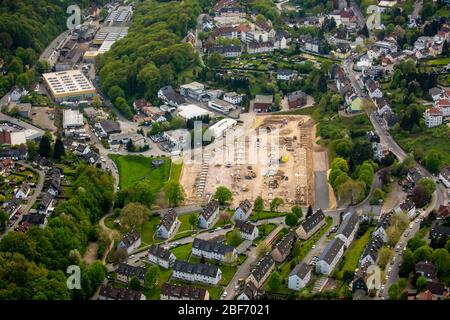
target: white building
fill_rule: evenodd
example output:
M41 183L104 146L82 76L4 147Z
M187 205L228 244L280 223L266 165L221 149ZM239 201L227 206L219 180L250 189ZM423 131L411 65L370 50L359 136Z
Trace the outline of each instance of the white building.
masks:
M178 116L179 116L187 120L198 117L206 116L208 115L213 117L213 113L198 106L193 104L185 104L187 105L182 105L178 107Z
M237 121L233 119L228 118L224 118L207 129L211 131L212 136L216 138L223 137L225 132L230 129L237 125Z
M359 219L357 214L348 212L343 216L343 220L339 228L336 233L336 238L340 238L344 243L347 248L350 245L354 238L359 226Z
M238 252L234 247L220 243L215 241L211 241L195 238L192 244L192 255L206 258L204 259L215 260L223 262L228 254L232 258L237 258Z
M163 247L156 245L152 245L149 250L148 253L148 259L150 262L160 266L166 269L167 269L172 266L176 259L176 257L173 253L168 250L163 248Z
M125 249L129 255L130 254L139 248L141 244L141 239L140 235L137 231L137 230L133 229L124 236L121 240L118 245L118 248Z
M389 226L390 226L392 214L393 214L393 211L390 211L390 212L383 214L378 223L373 233L372 232L372 237L380 236L379 237L384 241L382 242L387 242L388 239L386 231Z
M312 269L311 266L310 266L303 262L302 262L295 266L295 267L291 272L289 275L288 282L288 288L294 290L298 291L299 290L307 285L311 278Z
M199 224L200 228L207 229L211 228L215 223L218 217L219 211L219 204L217 200L212 200L208 202L208 203L202 210L199 219Z
M191 264L191 263L179 260L175 260L173 267L173 272L172 277L178 279L193 282L197 282L211 285L217 285L220 280L221 280L222 274L221 270L217 266L213 265L205 264Z
M202 84L198 82L191 82L193 83L185 84L180 86L180 94L184 96L187 96L196 100L200 100L203 95L205 92L205 86Z
M63 128L65 129L78 128L83 127L84 123L83 116L78 110L66 109L63 112Z
M446 187L446 188L450 188L450 168L449 166L445 166L441 171L439 175L439 178Z
M443 115L442 111L437 108L434 107L429 109L425 110L424 114L424 118L426 126L430 128L433 127L441 125L443 122Z
M320 256L317 262L316 267L316 272L321 273L325 275L330 275L333 270L343 255L344 250L345 246L345 242L337 237L330 241Z
M251 241L255 240L259 235L259 231L256 225L253 224L249 222L239 220L235 220L235 226L243 239Z
M247 220L252 212L252 206L249 200L245 199L246 200L242 201L236 209L234 214L232 218L234 220L243 220L243 221Z
M218 99L213 99L208 102L208 107L216 111L227 114L236 108L234 105L226 101Z
M157 236L160 238L167 239L171 237L175 232L178 227L179 223L175 210L171 209L169 209L169 210L162 218L161 216L161 221L157 229Z
M242 101L243 99L243 95L238 94L235 92L227 92L229 93L225 93L223 97L223 100L235 105L239 105Z
M117 270L116 269L117 276L117 280L123 282L123 283L127 283L134 277L138 278L142 286L144 283L144 277L147 270L146 268L138 266L134 266L129 264L124 263L120 263Z
M92 84L80 70L68 70L63 72L46 73L42 75L45 83L52 97L55 101L78 100L84 100L93 97L96 92L95 88Z
M28 183L26 182L24 182L21 186L21 188L16 192L15 197L17 199L25 199L27 198L29 194L31 189Z

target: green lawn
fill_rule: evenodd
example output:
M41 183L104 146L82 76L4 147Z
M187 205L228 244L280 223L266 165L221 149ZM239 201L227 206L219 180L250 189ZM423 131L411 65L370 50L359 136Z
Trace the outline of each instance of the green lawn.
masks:
M181 223L180 227L178 229L177 233L179 233L185 231L192 230L192 225L190 225L189 220L189 218L193 215L199 214L197 213L193 213L191 214L183 215L178 217L178 219Z
M152 165L152 160L156 159L142 156L130 155L118 155L110 154L109 156L116 164L119 170L120 182L120 188L125 188L137 182L145 179L150 181L154 191L159 191L163 185L169 178L171 162L169 158L164 158L164 163L161 167L155 168Z
M142 246L153 244L155 241L154 236L157 228L160 222L160 220L159 216L151 216L148 221L145 222L142 228L141 235Z
M330 217L326 217L326 225L312 236L311 238L305 241L303 241L299 240L301 244L300 245L301 247L299 255L294 258L299 262L302 261L312 248L312 247L327 231L331 226L332 224L332 218Z
M336 271L336 279L342 279L344 272L347 271L354 272L358 265L359 259L367 244L370 240L373 227L372 227L367 230L365 234L358 239L354 240L353 242L344 254L344 257L339 266L341 266Z
M177 259L186 261L188 260L192 250L192 243L186 243L188 244L184 244L170 250L176 257Z
M245 239L241 237L238 242L234 243L230 243L232 242L230 238L231 232L233 231L230 231L226 233L226 244L236 247L238 247Z
M259 235L254 241L255 244L257 244L267 237L276 227L276 224L272 223L267 223L258 226Z
M144 294L145 294L147 300L159 300L160 298L160 292L162 285L170 279L172 273L172 269L165 269L160 266L158 266L159 271L158 276L158 281L157 285L154 289L150 290L144 290ZM145 264L149 266L153 264L147 263Z
M257 211L259 212L254 211L250 216L250 220L260 220L273 218L283 216L287 214L287 212L282 212L264 211Z
M236 267L232 266L224 265L220 265L219 267L222 273L222 278L219 283L221 285L225 286L229 284L237 270Z
M215 228L223 226L230 223L231 222L231 218L233 214L233 212L230 213L229 211L219 212L219 218L213 228Z
M172 163L170 171L170 179L175 181L179 181L182 171L183 165L182 163L178 164Z

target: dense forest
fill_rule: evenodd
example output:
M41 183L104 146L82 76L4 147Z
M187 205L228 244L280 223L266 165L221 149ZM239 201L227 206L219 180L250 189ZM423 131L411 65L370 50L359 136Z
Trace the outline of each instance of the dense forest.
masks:
M58 1L28 0L4 0L0 2L0 70L4 69L5 72L0 73L0 96L3 96L12 86L16 84L27 87L31 84L34 79L34 73L29 70L37 61L40 54L53 39L66 28L66 8L75 3L83 7L98 3L99 4L107 2L106 0L98 0L94 1L84 0L62 0Z
M199 0L194 0L158 2L152 0L138 4L135 12L128 36L116 43L110 51L99 58L97 65L99 71L101 86L116 107L127 117L131 117L132 111L130 106L134 98L145 97L153 101L159 88L165 85L172 85L189 80L195 75L195 67L199 65L197 55L191 45L181 42L190 29L195 29L197 18L202 10L202 5Z
M102 282L106 274L106 269L100 261L96 261L88 266L83 263L82 257L88 242L98 240L103 245L98 232L94 226L100 217L111 208L113 196L113 181L110 175L96 168L84 165L80 165L76 174L76 179L73 185L73 194L70 199L57 205L53 214L50 218L46 228L33 227L27 233L13 232L6 235L0 243L0 300L11 299L29 300L88 299ZM81 269L81 290L68 291L66 284L66 268L70 265L78 265Z

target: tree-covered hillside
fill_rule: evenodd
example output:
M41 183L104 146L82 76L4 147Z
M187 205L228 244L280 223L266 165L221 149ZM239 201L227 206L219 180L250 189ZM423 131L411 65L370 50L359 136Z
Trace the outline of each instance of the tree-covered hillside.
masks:
M202 5L199 0L193 0L161 2L150 0L137 5L128 36L116 43L110 51L101 56L97 64L102 88L118 109L126 116L131 117L132 113L130 105L134 98L145 97L151 99L155 98L157 91L161 86L178 83L192 78L195 73L194 69L198 64L198 57L191 45L181 41L190 29L195 30L197 18L201 11Z
M34 75L27 70L36 63L40 54L53 39L66 28L66 20L68 16L65 11L69 5L76 4L85 7L93 4L107 2L104 0L95 1L83 0L54 0L50 1L38 0L4 0L0 2L0 66L3 64L8 72L4 75L0 72L0 96L4 95L15 83L26 87L32 82Z

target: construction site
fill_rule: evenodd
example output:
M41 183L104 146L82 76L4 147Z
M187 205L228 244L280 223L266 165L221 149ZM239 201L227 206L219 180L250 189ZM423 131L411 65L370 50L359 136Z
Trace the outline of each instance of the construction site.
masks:
M224 140L218 140L203 150L203 156L201 161L185 160L181 179L181 183L186 191L186 203L195 203L206 201L216 190L220 186L225 186L233 192L233 205L237 206L244 198L253 201L259 196L263 198L267 208L275 197L283 199L285 205L289 207L295 204L302 206L313 205L314 182L313 171L313 121L309 116L293 115L257 115L251 128Z

